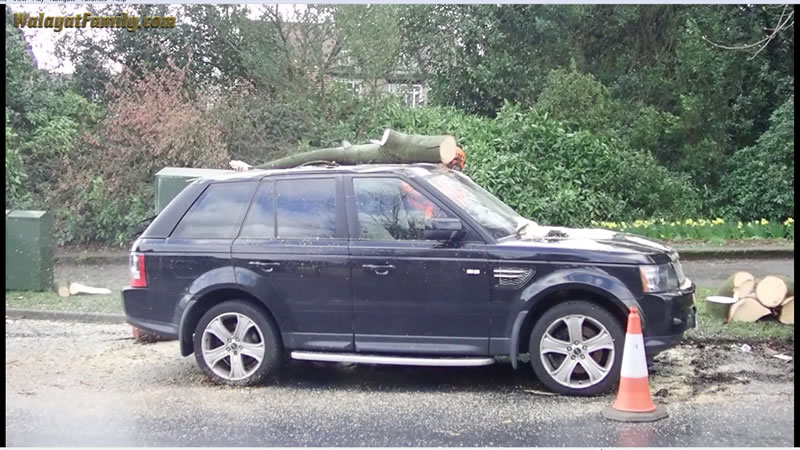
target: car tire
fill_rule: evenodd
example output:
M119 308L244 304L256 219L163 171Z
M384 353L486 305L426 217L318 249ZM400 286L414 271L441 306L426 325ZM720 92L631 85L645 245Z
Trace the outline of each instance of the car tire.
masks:
M195 329L193 341L195 358L202 371L215 383L233 386L248 386L257 384L276 373L281 364L283 349L278 329L273 320L263 308L243 300L231 300L213 306L200 319Z
M588 301L575 300L562 303L547 310L533 326L529 342L530 361L537 378L551 391L562 394L578 396L589 396L608 392L618 383L621 365L625 334L622 325L607 309ZM580 331L576 328L580 323Z

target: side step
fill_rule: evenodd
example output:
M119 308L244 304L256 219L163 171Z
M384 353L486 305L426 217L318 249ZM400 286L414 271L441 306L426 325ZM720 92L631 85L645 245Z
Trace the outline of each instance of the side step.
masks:
M494 358L458 357L410 357L375 355L367 355L348 353L339 353L295 351L290 354L293 359L310 361L339 362L394 365L417 366L462 367L484 366L493 364L495 362Z

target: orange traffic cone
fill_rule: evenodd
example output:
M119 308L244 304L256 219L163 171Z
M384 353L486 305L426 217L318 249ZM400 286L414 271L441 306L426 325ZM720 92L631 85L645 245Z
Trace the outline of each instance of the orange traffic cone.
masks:
M623 353L620 384L616 400L613 405L604 409L603 414L607 419L629 422L646 422L655 421L667 417L667 411L662 407L654 404L650 391L644 344L638 307L631 307L629 315Z

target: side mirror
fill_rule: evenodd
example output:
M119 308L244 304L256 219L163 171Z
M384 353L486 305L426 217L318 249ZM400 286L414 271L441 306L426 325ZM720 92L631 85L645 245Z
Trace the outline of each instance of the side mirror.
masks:
M432 218L425 221L424 239L428 240L447 241L457 240L463 237L466 233L460 220L456 218Z

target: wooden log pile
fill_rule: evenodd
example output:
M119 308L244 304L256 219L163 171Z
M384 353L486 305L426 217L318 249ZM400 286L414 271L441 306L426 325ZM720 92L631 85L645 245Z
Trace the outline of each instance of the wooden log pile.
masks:
M732 297L734 301L727 309L718 302L713 309L729 322L737 321L754 322L766 316L776 317L779 322L786 324L794 324L794 281L788 277L771 275L759 280L747 272L736 272L723 283L718 292L720 297Z

